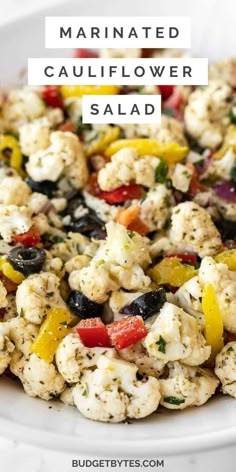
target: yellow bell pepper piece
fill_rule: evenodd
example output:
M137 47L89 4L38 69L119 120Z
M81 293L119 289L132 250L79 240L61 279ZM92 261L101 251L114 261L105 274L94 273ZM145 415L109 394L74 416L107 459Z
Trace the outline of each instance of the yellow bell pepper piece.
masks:
M23 158L20 146L17 140L17 139L10 135L1 135L0 138L0 159L6 161L4 162L8 162L8 159L4 155L3 151L7 149L8 149L12 152L11 153L9 161L10 166L18 172L21 173L22 171L21 166L22 168Z
M78 85L68 86L64 85L63 87L62 85L60 90L61 94L64 98L73 97L81 97L84 95L113 95L118 94L119 90L119 87L114 85L102 85L98 86L86 85Z
M229 269L229 270L236 271L236 250L234 249L229 249L220 253L215 256L215 261L218 263L223 263L227 265Z
M31 352L36 354L39 357L49 363L53 361L54 356L58 346L61 341L69 332L68 324L71 320L71 315L68 310L63 308L58 307L56 308L52 308L48 311L47 316L41 327L38 335L36 339L31 346Z
M15 270L12 266L6 259L2 258L0 260L0 271L10 280L16 284L20 284L25 278L23 274L20 272Z
M226 135L225 135L223 143L221 147L218 151L213 154L213 158L219 160L217 159L221 159L230 148L235 152L236 152L236 125L231 124L227 129Z
M161 143L154 139L142 138L138 139L124 139L118 140L113 143L106 149L105 154L108 158L120 150L124 148L131 147L136 149L139 155L150 155L157 156L165 160L169 164L178 162L184 159L188 152L188 147L182 146L174 142L170 143Z
M158 284L168 284L175 287L180 287L191 278L197 274L197 270L193 266L181 263L180 259L177 257L172 257L170 258L165 258L151 269L150 268L149 274L154 281Z
M217 354L223 347L223 322L218 303L214 288L210 283L204 287L203 291L202 302L202 306L205 322L205 336L207 344L211 346L212 349L211 354L211 358L214 358Z
M100 133L98 138L94 140L90 143L84 145L84 151L86 156L88 157L92 155L103 151L104 147L111 143L111 142L116 140L119 136L120 132L120 128L118 127L114 127L108 126L105 130Z

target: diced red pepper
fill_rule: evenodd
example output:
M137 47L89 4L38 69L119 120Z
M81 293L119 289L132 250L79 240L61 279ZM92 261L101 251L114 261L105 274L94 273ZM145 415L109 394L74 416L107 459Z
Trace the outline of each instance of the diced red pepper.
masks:
M60 86L45 86L42 91L42 97L48 106L58 108L63 108L63 102L62 98L60 94Z
M193 198L197 195L196 194L204 190L204 185L202 184L201 183L199 179L199 175L195 167L192 163L187 163L186 166L193 172L192 175L189 186L189 192L188 192L190 197Z
M74 58L96 58L98 57L98 53L94 51L88 49L84 49L81 48L77 49L76 49L74 53Z
M129 316L117 321L115 321L107 326L107 330L110 338L111 343L117 350L121 350L129 346L134 344L138 341L144 338L148 333L148 331L144 324L143 319L139 316Z
M158 87L160 91L161 95L164 101L165 100L167 99L173 94L174 90L174 86L172 85L158 85Z
M182 94L178 91L179 90L175 88L174 87L173 92L164 102L163 107L169 109L178 110L180 107L182 103L183 99Z
M6 277L1 271L0 274L0 279L2 282L7 291L7 293L11 293L16 291L18 287L18 285Z
M180 259L181 261L189 263L195 266L197 262L197 256L194 254L183 253L179 254L167 254L163 257L167 258L176 257Z
M76 328L77 331L83 343L87 347L105 347L109 348L111 346L109 338L106 327L100 318L91 318L89 319L85 319L80 321Z
M70 121L68 121L64 123L60 125L59 124L58 130L61 131L66 132L70 132L75 133L75 129L74 124Z
M14 237L14 242L22 244L27 247L31 247L37 245L41 240L41 238L39 230L33 225L28 231L22 234L16 235Z
M115 204L122 203L128 200L137 199L142 198L144 192L142 186L137 184L131 184L126 186L122 186L114 190L110 191L102 191L98 184L97 177L97 173L93 173L90 179L90 183L89 188L91 194L105 200L109 204Z

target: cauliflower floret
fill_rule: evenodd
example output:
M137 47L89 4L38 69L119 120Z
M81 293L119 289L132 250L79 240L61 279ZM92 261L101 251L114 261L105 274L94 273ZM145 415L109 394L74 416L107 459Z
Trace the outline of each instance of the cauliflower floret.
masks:
M24 182L20 176L7 176L1 180L0 185L0 204L9 205L17 205L15 206L27 205L29 198L31 194L31 190L28 185Z
M217 177L223 180L231 180L231 171L236 162L236 155L233 150L232 148L229 148L221 159L214 159L212 160L210 165L207 167L206 171L202 174L201 179L205 179L211 176Z
M4 285L0 279L0 309L5 308L6 308L8 304L7 295L7 291Z
M4 314L2 320L4 322L16 317L17 315L16 305L15 300L15 293L9 293L7 296L7 305L4 310Z
M135 181L137 184L141 184L147 187L152 187L155 183L155 170L160 162L160 158L153 156L144 156L140 157L134 148L124 148L112 156L111 161L103 168L98 172L98 182L102 190L109 191L117 188L123 185L128 185L131 181Z
M89 266L84 268L80 271L76 271L76 279L72 271L69 279L69 283L72 289L81 290L89 298L101 304L108 299L108 292L117 290L122 287L128 290L136 290L146 288L150 283L150 278L144 274L143 269L147 266L150 261L149 251L146 239L136 233L130 238L124 226L110 221L106 226L107 232L107 239L100 246L95 256L91 261Z
M234 58L229 58L215 63L211 63L209 66L209 79L212 80L220 80L227 83L228 84L235 89L236 85L236 59Z
M21 381L25 391L30 397L38 397L47 401L60 395L65 388L65 383L63 378L56 370L54 365L41 359L35 354L31 354L18 359L12 359L10 366L11 370Z
M176 291L175 296L181 308L183 308L186 312L195 317L201 326L204 326L204 318L202 310L202 302L201 304L202 296L202 289L199 282L198 275L189 280L185 283Z
M41 117L44 114L46 107L44 102L37 92L29 87L25 87L23 88L15 89L11 89L8 95L6 102L4 102L2 111L3 117L7 124L7 128L18 132L19 127L24 124Z
M182 164L178 163L177 163L174 169L174 171L171 178L172 181L173 187L182 192L187 192L189 188L190 183L193 172L193 170Z
M19 316L17 316L5 322L5 328L7 331L9 339L14 343L16 350L14 354L16 353L19 358L19 354L26 356L30 353L30 349L33 341L35 340L37 336L39 331L39 327L34 324L27 322L26 319Z
M70 259L65 263L65 268L66 272L70 273L77 270L81 270L83 267L87 267L89 264L91 260L91 258L85 255L77 255Z
M76 405L74 403L73 392L74 386L70 387L68 387L64 390L60 396L60 401L64 403L64 404L68 406L72 406Z
M165 363L163 360L154 358L149 355L147 351L144 347L141 342L136 342L136 343L127 348L123 349L119 351L119 355L122 359L135 364L138 368L139 375L148 376L152 376L158 378L160 377L164 370Z
M84 370L94 367L96 367L98 358L103 354L105 354L110 351L111 352L115 352L113 349L96 347L97 348L87 348L82 342L80 338L77 333L71 333L65 337L60 344L56 352L56 363L58 370L67 383L76 383L79 381L80 377Z
M5 242L11 242L14 235L15 235L27 232L32 225L31 212L29 208L25 206L21 206L17 207L16 205L0 205L0 233Z
M159 386L159 382L156 378L152 377L138 381L136 376L138 368L133 364L103 355L97 360L97 369L93 372L87 372L81 377L81 382L76 385L73 391L74 401L78 409L82 414L90 419L107 422L120 422L127 418L142 418L147 416L157 409L160 399Z
M169 409L184 409L190 406L200 406L208 401L209 398L214 394L216 389L219 384L218 380L210 370L201 368L187 367L178 362L168 363L169 372L168 377L164 379L160 379L160 387L161 397L160 404Z
M115 220L115 219L121 211L122 207L108 204L103 199L95 197L88 192L87 191L83 191L83 195L85 200L86 206L87 206L96 212L97 215L102 221L107 222L111 220Z
M188 104L185 109L185 121L187 130L198 142L203 147L207 147L214 149L220 145L223 139L226 128L229 123L229 119L228 115L232 104L233 92L231 87L222 81L216 80L210 82L205 88L198 88L190 95Z
M31 209L32 214L36 215L47 210L48 207L50 207L51 203L46 195L41 193L35 192L30 196L27 206Z
M150 231L161 230L170 216L170 204L171 192L167 189L165 185L160 184L148 191L145 199L142 201L141 206L140 216L142 220L148 227Z
M182 123L176 119L162 114L161 120L161 124L157 124L153 123L149 124L122 124L120 125L124 133L126 138L131 139L137 137L146 137L152 139L156 139L160 142L168 143L171 142L175 142L181 145L186 146L186 140L184 134L184 128Z
M5 371L10 363L11 357L11 355L15 348L14 344L12 343L7 335L8 334L6 329L4 323L0 323L0 376Z
M79 233L75 233L69 232L67 237L61 237L62 241L54 244L50 250L51 255L54 257L59 257L65 262L78 255L79 254L84 254L92 258L96 253L98 246L96 242L92 242L85 236ZM57 236L57 234L54 235Z
M230 395L236 398L236 342L234 341L226 344L221 351L216 357L215 369L215 373L220 380L222 384L222 392Z
M100 51L100 57L103 58L109 58L107 59L114 58L140 58L142 54L142 49L140 48L131 48L133 49L125 48L101 48Z
M157 359L160 359L167 363L169 361L182 360L183 363L187 365L194 366L200 365L209 358L211 351L210 346L206 346L206 342L201 332L200 326L195 318L185 312L180 308L170 303L166 302L161 309L159 315L153 323L147 336L143 341L143 344L148 351L149 355Z
M50 144L50 121L44 117L34 121L30 123L25 124L19 128L19 139L21 148L24 155L28 156L35 153L40 150L46 149Z
M33 274L26 279L18 286L16 294L16 305L18 314L22 313L27 321L37 324L40 324L50 308L60 307L65 308L65 304L61 297L59 290L60 280L57 276L49 272L43 272L39 274Z
M224 328L230 332L236 333L236 319L235 315L236 311L236 272L230 271L226 265L222 263L216 263L212 257L206 257L202 260L198 275L200 284L203 287L210 283L214 288L222 317L224 326Z
M190 252L192 251L198 253L200 257L215 255L220 249L222 245L220 234L214 224L209 213L194 202L184 202L173 208L171 220L171 227L169 233L169 238L172 243L178 246L179 250L184 252L186 251Z
M26 166L28 172L31 178L38 182L46 180L55 181L64 174L75 188L82 188L88 180L88 170L87 165L80 142L74 133L57 131L51 134L50 139L51 145L46 149L42 150L30 155L29 160Z

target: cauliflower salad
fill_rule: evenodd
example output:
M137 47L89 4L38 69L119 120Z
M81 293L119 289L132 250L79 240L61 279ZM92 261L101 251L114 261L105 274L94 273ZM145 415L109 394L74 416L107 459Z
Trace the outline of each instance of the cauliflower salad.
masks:
M148 416L161 407L174 410L203 405L215 394L227 394L236 399L236 58L210 65L208 86L203 87L163 86L99 86L95 93L108 94L162 94L162 125L90 125L82 123L82 95L94 93L94 86L56 86L12 88L0 93L0 373L19 381L27 395L49 401L56 398L69 405L91 420L116 423ZM168 57L174 51L134 49L135 57ZM130 57L132 51L107 49L99 52L102 57ZM97 53L79 49L75 57L94 57Z

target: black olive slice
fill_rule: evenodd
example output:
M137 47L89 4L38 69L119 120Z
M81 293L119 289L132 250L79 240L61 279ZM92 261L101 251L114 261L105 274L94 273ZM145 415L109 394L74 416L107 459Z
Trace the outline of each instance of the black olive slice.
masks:
M104 309L103 305L97 303L89 299L79 291L72 291L67 301L68 304L72 311L79 316L84 319L88 318L92 318L101 317L103 313L103 309Z
M50 198L52 198L54 194L57 189L57 183L50 181L46 180L41 182L37 182L32 179L29 177L27 177L25 181L32 190L34 192L36 192L41 193L46 195Z
M138 297L130 304L123 307L120 311L120 313L128 315L141 316L144 320L158 312L166 301L166 294L164 289L160 287L160 289L146 293Z
M38 273L42 269L44 262L46 258L46 253L43 249L35 247L30 247L28 248L21 246L15 247L8 253L8 258L14 269L21 272L25 275L29 275L34 273Z

